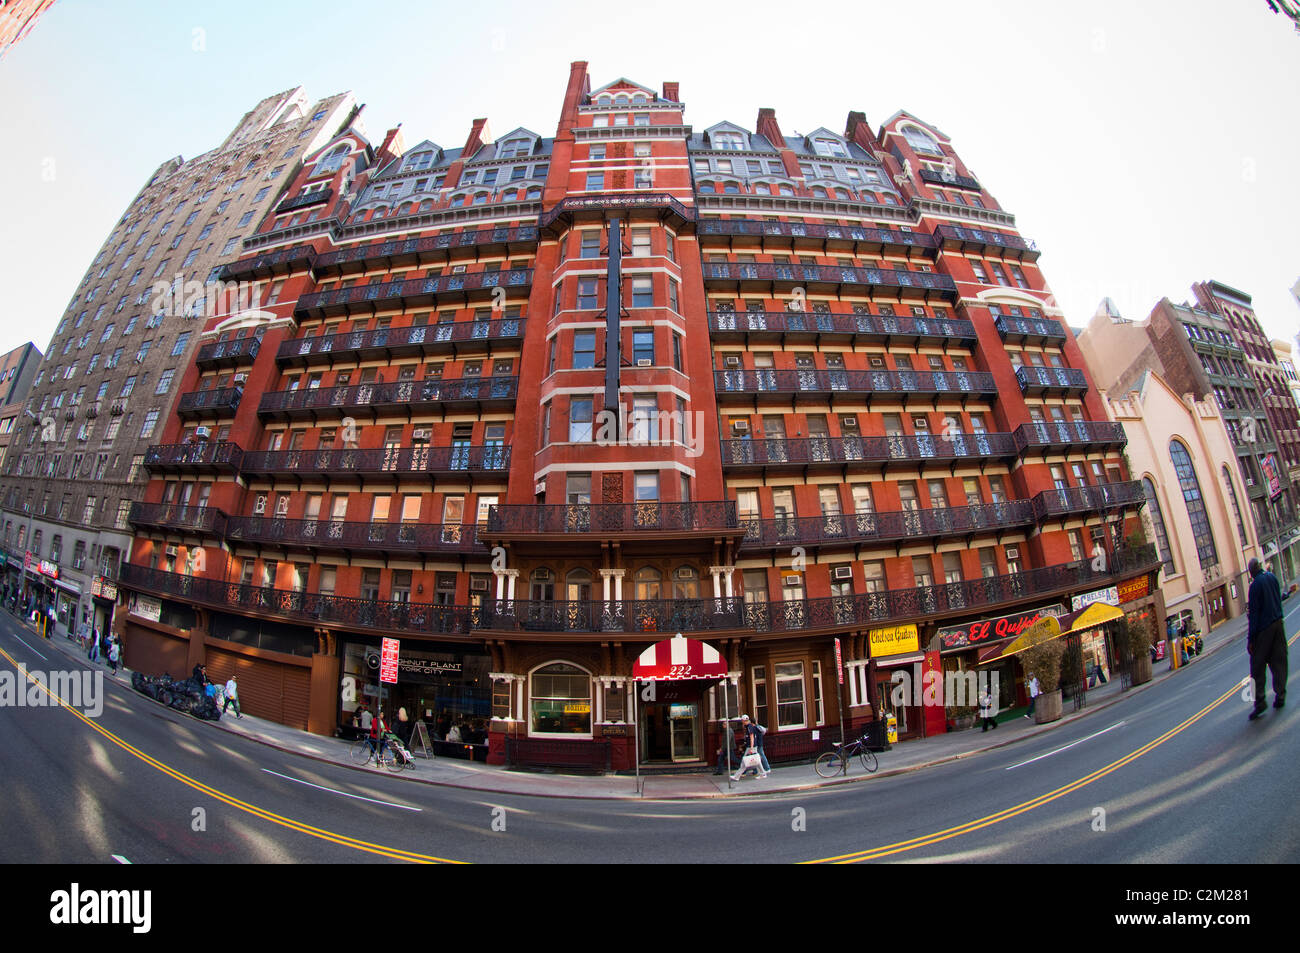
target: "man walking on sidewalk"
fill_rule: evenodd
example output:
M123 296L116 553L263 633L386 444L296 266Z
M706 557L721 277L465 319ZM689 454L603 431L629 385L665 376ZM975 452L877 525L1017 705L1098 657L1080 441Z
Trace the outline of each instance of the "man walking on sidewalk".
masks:
M1251 559L1247 568L1252 578L1248 593L1248 635L1247 642L1255 703L1248 720L1256 720L1266 709L1266 667L1272 674L1275 699L1273 707L1279 709L1284 706L1288 671L1288 653L1283 618L1280 586L1273 574L1262 568L1257 559Z

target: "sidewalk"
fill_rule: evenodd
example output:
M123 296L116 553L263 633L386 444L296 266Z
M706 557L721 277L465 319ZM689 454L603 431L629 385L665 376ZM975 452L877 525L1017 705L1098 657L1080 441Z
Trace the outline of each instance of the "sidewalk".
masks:
M358 766L349 758L350 741L315 735L246 714L241 720L228 715L217 722L196 722L290 753L339 765L363 773L382 773L406 780L499 794L601 799L688 799L798 791L905 773L1010 745L1093 713L1176 675L1167 659L1155 663L1152 681L1123 693L1118 676L1087 693L1087 706L1076 712L1068 701L1063 719L1043 726L1018 715L1007 718L991 733L968 729L895 745L890 751L878 752L879 770L868 776L857 762L850 765L847 778L821 779L809 763L774 767L766 780L750 776L729 786L727 777L708 774L642 776L640 780L630 775L584 776L519 771L447 758L427 760L416 754L415 767L395 775L374 766ZM1245 674L1244 642L1247 620L1244 614L1219 626L1204 637L1204 652L1191 666L1205 656L1235 644L1242 655ZM41 650L52 649L92 666L78 645L59 635L45 641L36 636L29 622L24 624ZM130 672L119 666L119 677L127 693L142 705L159 704L130 688Z

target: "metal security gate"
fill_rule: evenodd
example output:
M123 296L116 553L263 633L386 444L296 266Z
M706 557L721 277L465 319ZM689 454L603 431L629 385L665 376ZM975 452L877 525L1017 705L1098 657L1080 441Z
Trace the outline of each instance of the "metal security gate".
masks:
M1086 706L1086 675L1084 668L1082 645L1082 633L1077 632L1065 636L1065 650L1062 656L1061 669L1063 700L1072 700L1075 712Z

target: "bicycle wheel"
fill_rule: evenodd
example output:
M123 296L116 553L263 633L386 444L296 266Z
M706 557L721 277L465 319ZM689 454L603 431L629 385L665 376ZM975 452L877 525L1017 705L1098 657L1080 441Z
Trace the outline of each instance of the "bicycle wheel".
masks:
M846 772L846 763L841 751L836 750L826 752L819 756L815 763L815 770L822 778L830 778Z
M865 747L859 748L859 757L863 766L868 773L874 773L878 766L878 762L874 753Z
M409 762L405 759L396 751L389 750L389 759L385 762L385 766L391 771L395 773L400 772L406 768Z
M350 750L350 756L352 761L359 764L363 764L370 760L372 750L368 742L364 739L358 739L353 745Z

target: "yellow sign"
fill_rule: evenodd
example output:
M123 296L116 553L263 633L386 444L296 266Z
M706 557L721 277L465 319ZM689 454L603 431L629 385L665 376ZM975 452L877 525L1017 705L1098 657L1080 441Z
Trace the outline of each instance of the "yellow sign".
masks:
M871 629L868 633L872 657L878 657L919 651L919 636L916 624L901 625Z
M564 705L564 714L586 714L590 713L591 707L590 703L572 703Z

